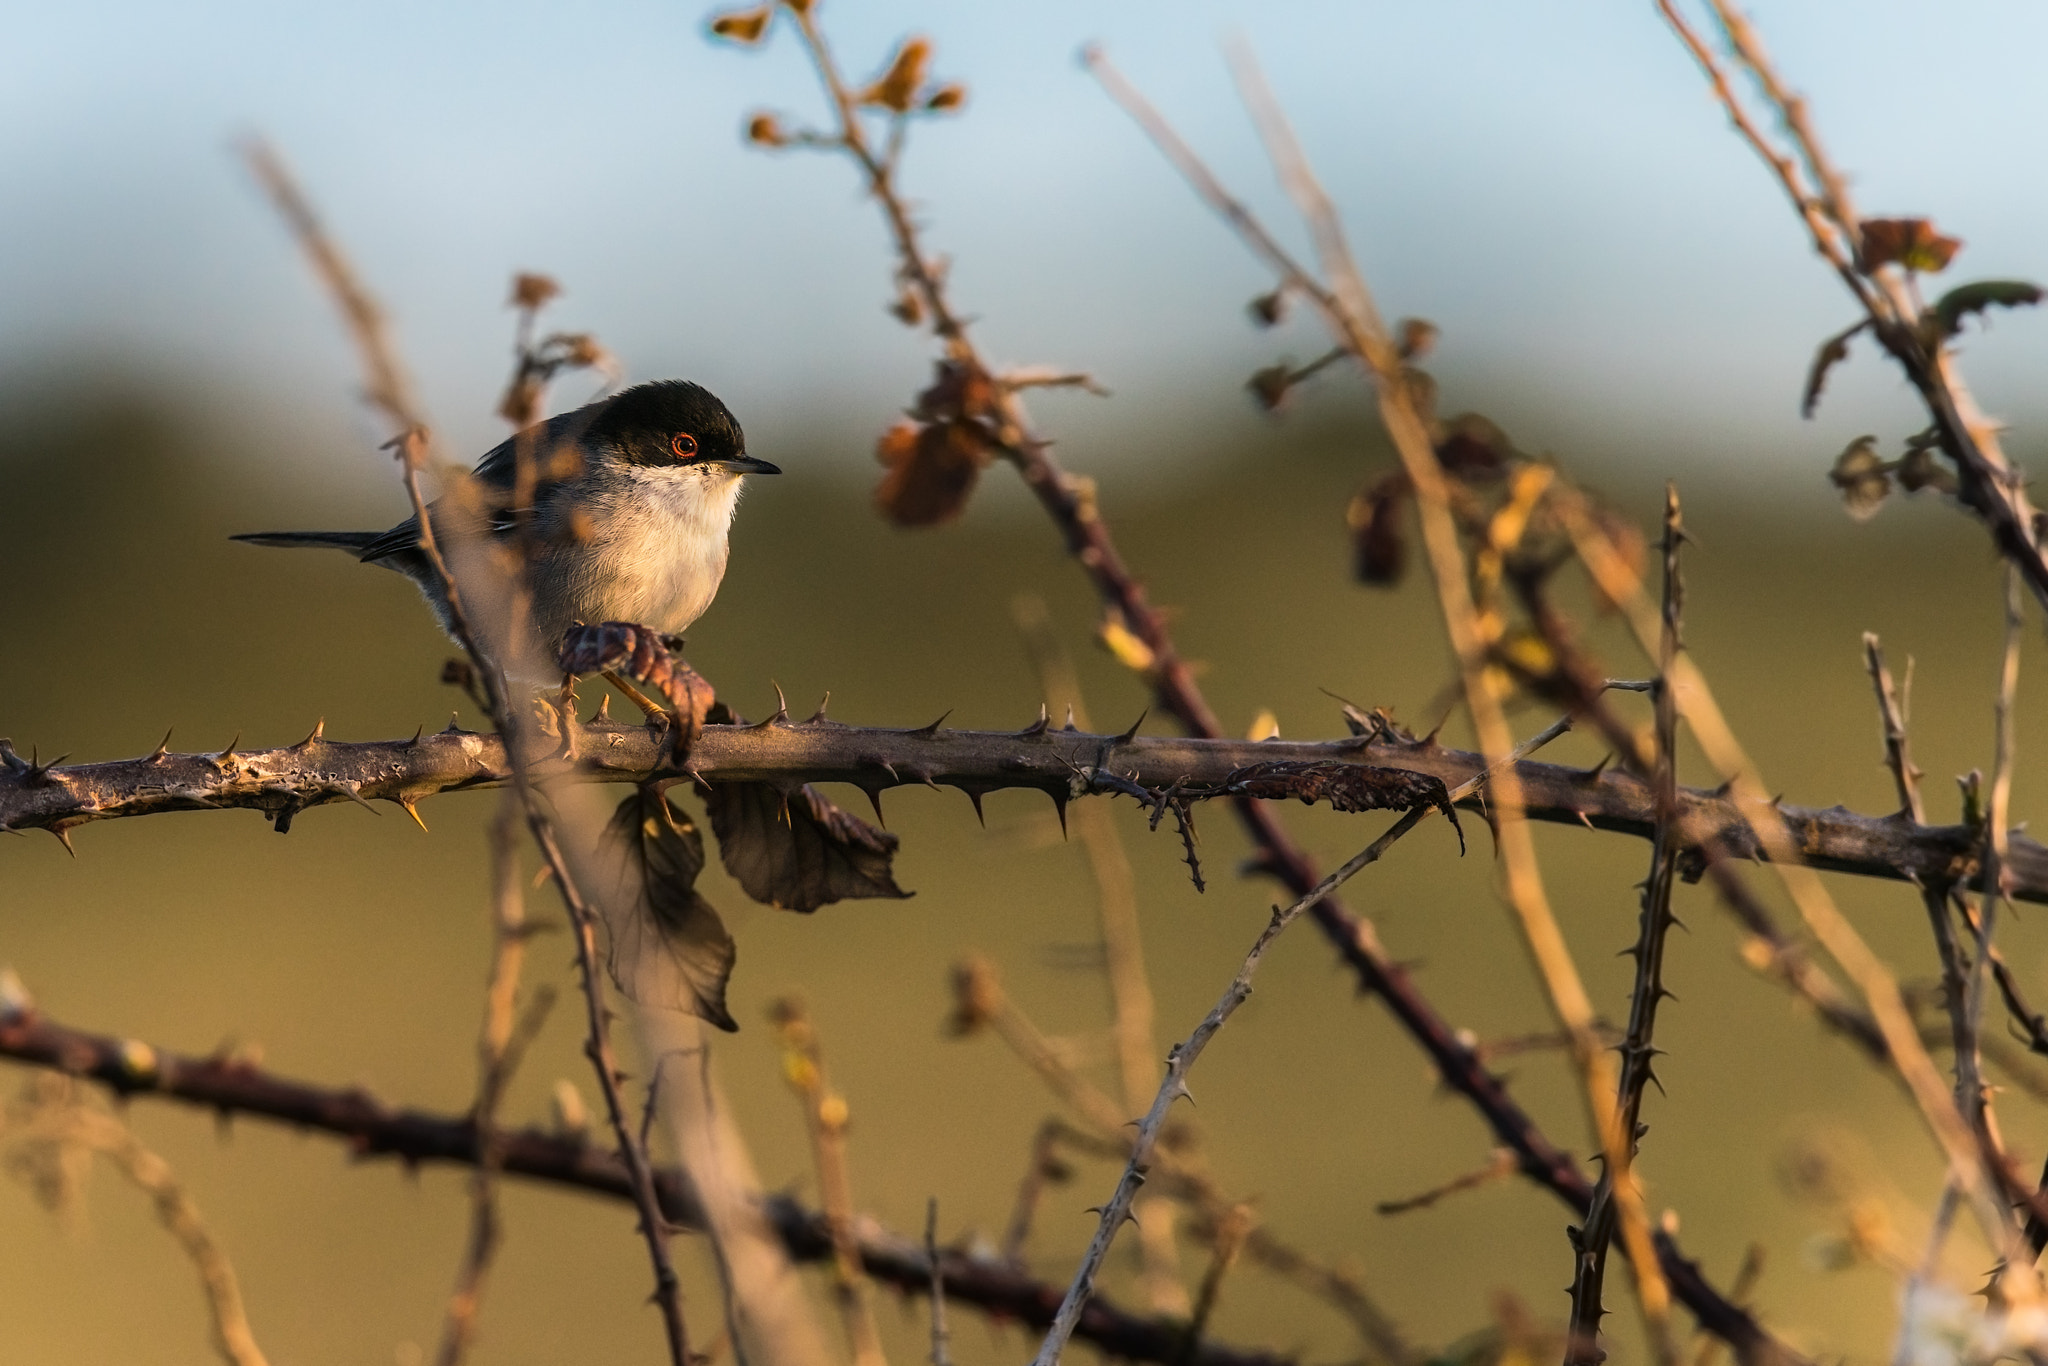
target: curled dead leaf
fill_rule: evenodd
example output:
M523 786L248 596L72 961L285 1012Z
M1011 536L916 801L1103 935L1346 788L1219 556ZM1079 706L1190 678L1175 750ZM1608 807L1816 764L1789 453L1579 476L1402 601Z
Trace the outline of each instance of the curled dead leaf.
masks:
M1403 318L1399 323L1397 337L1397 352L1402 361L1415 361L1425 358L1433 349L1440 332L1436 325L1423 318Z
M1002 423L999 385L976 365L949 360L936 364L934 382L920 394L907 419L894 425L879 439L876 455L887 470L875 493L877 508L898 526L928 526L948 521L962 513L983 467L993 460Z
M607 828L607 837L621 850L619 893L600 902L607 933L609 971L622 992L634 1002L691 1013L728 1033L739 1028L726 1006L726 989L736 958L736 946L718 914L694 887L705 861L702 839L693 823L651 784L623 800Z
M1397 471L1381 478L1353 497L1345 513L1352 536L1354 576L1362 583L1386 587L1399 581L1405 569L1407 556L1406 513L1413 487L1405 473Z
M1876 450L1876 436L1864 435L1851 442L1839 455L1830 471L1830 478L1840 492L1846 509L1854 521L1866 521L1874 516L1890 493L1892 487L1889 469Z
M562 290L558 283L550 277L536 273L521 272L515 275L509 306L525 309L538 309L561 294Z
M964 84L955 82L942 85L925 98L923 106L927 112L938 113L955 112L964 106L967 98L967 90Z
M1848 344L1858 334L1871 326L1869 320L1864 320L1828 338L1817 351L1810 368L1802 397L1801 416L1810 419L1815 411L1827 377L1833 366L1847 359L1849 354Z
M766 782L711 783L706 804L725 868L754 900L804 914L841 899L901 899L910 896L894 882L892 865L899 839L844 811L808 784L788 796Z
M1944 270L1963 245L1961 239L1941 235L1927 218L1880 218L1862 220L1859 264L1865 272L1873 271L1886 264L1897 264L1910 271L1932 273Z

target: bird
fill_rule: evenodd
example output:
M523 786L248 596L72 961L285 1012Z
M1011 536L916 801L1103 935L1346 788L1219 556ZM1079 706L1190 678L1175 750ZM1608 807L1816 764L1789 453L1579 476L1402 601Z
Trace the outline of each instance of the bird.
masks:
M481 507L469 507L446 495L428 507L438 544L488 537L488 544L520 548L521 520L527 521L528 629L550 659L572 625L616 621L648 626L665 635L681 633L710 607L727 568L729 531L746 476L780 474L779 466L748 455L740 423L711 391L686 380L647 382L530 426L488 452L473 469ZM230 539L262 546L335 548L404 575L417 586L445 632L458 635L446 593L421 544L417 515L383 532L249 532ZM519 496L520 451L527 451L531 497Z

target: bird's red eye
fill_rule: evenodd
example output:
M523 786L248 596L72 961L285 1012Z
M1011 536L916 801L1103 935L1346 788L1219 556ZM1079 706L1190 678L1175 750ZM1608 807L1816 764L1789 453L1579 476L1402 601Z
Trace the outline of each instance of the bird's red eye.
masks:
M694 436L687 433L679 433L672 438L671 447L673 454L680 460L692 459L698 452L698 443Z

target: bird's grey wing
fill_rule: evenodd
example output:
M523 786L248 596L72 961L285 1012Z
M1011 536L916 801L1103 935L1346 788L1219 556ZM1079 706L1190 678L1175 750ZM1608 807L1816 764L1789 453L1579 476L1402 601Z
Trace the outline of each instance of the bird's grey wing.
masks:
M560 463L555 458L565 445L572 444L587 422L587 416L577 411L543 421L500 443L481 458L471 472L484 494L488 532L495 537L513 532L523 508L514 504L521 442L528 443L532 457L545 472L534 484L531 506L543 503L566 480L551 476ZM359 554L363 561L419 559L418 518L409 517L362 548ZM439 529L441 499L429 505Z

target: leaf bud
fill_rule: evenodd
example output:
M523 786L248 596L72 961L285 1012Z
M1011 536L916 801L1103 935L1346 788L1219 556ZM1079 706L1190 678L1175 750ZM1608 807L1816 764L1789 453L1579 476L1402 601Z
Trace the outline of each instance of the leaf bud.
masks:
M780 147L787 145L788 138L774 114L766 112L757 112L749 117L745 131L747 141L761 146Z

